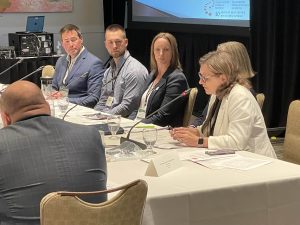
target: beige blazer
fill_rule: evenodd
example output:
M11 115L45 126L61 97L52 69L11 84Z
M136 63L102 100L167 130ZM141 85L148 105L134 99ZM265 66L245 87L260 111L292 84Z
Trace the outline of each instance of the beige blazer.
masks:
M224 149L245 150L271 157L276 158L275 152L270 142L262 113L260 108L256 100L250 91L246 88L238 84L236 84L228 95L223 98L218 114L213 135L208 138L208 149ZM208 113L216 98L216 95L212 95L209 104ZM198 127L201 133L201 126Z

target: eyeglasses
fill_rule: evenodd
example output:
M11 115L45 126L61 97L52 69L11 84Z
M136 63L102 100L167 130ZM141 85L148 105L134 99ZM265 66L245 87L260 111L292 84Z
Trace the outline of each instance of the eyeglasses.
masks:
M216 75L221 75L221 73L216 73L213 75L207 76L203 76L200 72L198 74L201 82L202 81L204 83L206 83L210 78L211 77L218 76Z
M199 71L198 76L199 74L200 81L203 81L201 82L205 83L210 79L208 78L212 76L205 76L207 77L203 76Z

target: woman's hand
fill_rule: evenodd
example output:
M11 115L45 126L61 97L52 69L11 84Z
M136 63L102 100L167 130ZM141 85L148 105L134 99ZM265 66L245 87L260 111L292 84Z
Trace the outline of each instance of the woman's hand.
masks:
M185 127L181 127L177 128L173 128L170 132L171 136L174 140L178 140L178 141L187 145L188 146L194 147L198 146L198 142L200 135L200 134L197 128Z

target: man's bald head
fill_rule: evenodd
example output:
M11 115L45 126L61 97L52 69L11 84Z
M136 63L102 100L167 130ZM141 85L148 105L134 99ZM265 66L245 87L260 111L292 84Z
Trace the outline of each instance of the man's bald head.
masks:
M17 81L10 85L9 85L1 96L0 101L0 105L1 113L9 117L11 121L9 124L25 118L37 115L44 114L50 115L50 109L39 87L33 83L28 81ZM2 119L4 118L2 114Z

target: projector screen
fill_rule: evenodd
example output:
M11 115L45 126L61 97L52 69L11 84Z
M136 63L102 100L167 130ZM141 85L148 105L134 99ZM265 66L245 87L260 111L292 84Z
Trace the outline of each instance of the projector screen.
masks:
M140 27L161 29L165 27L165 28L173 30L184 31L198 32L194 29L206 28L209 31L223 32L223 33L235 31L241 33L245 33L249 32L250 22L250 0L131 0L128 7L129 11L128 27ZM215 29L220 29L219 31Z

